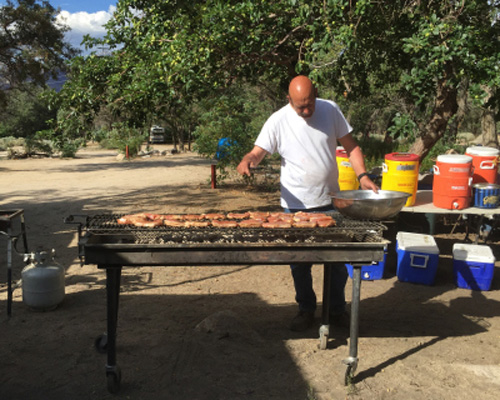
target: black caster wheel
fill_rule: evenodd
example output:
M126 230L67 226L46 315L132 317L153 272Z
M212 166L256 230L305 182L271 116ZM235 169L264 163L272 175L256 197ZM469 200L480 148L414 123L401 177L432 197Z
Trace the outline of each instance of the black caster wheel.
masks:
M108 392L112 393L113 394L117 393L120 389L121 377L121 371L119 367L115 366L114 368L106 371L107 385Z
M349 386L354 383L354 369L352 365L348 365L346 369L345 376L344 384L345 386Z
M343 362L346 366L346 369L344 381L345 386L349 386L353 384L354 384L355 379L354 375L358 365L358 359L355 357L349 356L349 357L343 360Z
M96 338L94 344L96 349L99 353L104 354L107 352L107 334L102 334Z

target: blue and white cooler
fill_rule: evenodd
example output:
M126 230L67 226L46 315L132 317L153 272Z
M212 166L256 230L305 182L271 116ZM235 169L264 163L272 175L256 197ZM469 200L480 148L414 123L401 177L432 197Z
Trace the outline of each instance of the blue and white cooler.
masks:
M490 289L494 273L495 258L490 247L486 245L467 244L461 243L457 243L453 245L453 272L456 283L458 287L468 289L486 291Z
M384 272L384 268L386 263L387 257L387 246L384 249L384 256L382 261L378 262L373 262L367 265L363 265L361 268L361 280L379 280L383 278ZM352 264L345 264L349 275L352 280L353 277L353 268Z
M400 232L396 235L397 245L397 276L399 281L429 285L433 285L436 276L439 256L439 250L434 238L430 235L407 232Z

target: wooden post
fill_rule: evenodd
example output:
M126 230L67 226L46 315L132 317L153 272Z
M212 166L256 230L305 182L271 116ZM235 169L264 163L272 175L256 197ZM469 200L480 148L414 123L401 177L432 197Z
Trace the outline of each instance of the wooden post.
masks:
M130 146L126 145L126 150L125 148L126 152L125 153L127 161L129 158L129 147Z
M211 165L211 188L214 189L216 188L216 165L217 164L213 163Z

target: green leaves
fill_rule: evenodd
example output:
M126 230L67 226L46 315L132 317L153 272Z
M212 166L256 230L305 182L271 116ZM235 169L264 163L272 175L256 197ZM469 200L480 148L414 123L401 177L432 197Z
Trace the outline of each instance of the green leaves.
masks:
M5 103L6 99L4 90L5 86L20 88L30 84L43 85L49 77L57 75L65 66L65 61L75 54L75 50L64 42L64 33L68 28L57 25L55 20L57 12L48 2L39 2L31 0L23 0L13 1L9 0L0 5L0 88L0 103Z
M436 100L446 94L450 111L456 102L456 88L464 78L476 84L494 87L499 85L499 23L493 23L499 11L497 2L474 0L463 2L352 1L344 0L244 0L169 1L143 0L119 0L114 18L107 24L108 35L102 40L86 38L86 43L90 50L105 46L112 50L108 56L99 56L98 52L86 58L76 58L72 64L72 80L61 95L65 111L61 125L72 123L72 130L77 124L82 131L86 123L105 107L132 126L146 125L153 119L162 118L185 127L178 110L189 112L192 105L217 96L229 88L244 84L256 85L262 82L277 82L284 93L291 77L297 73L308 74L320 85L327 87L338 96L346 91L348 102L357 101L376 92L387 93L401 100L401 118L394 123L401 135L409 135L415 128L411 121L424 130L427 122L431 120ZM227 125L231 121L244 126L247 122L215 113L213 124L223 123ZM436 138L445 130L449 114L437 116L442 120ZM282 94L278 91L272 94L278 98Z

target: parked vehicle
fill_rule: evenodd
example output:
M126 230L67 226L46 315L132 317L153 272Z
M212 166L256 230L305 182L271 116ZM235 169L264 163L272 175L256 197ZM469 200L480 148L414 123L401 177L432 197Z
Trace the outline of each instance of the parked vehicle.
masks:
M149 139L150 143L165 143L166 138L165 137L165 129L159 126L155 125L151 127L150 131L150 135Z

